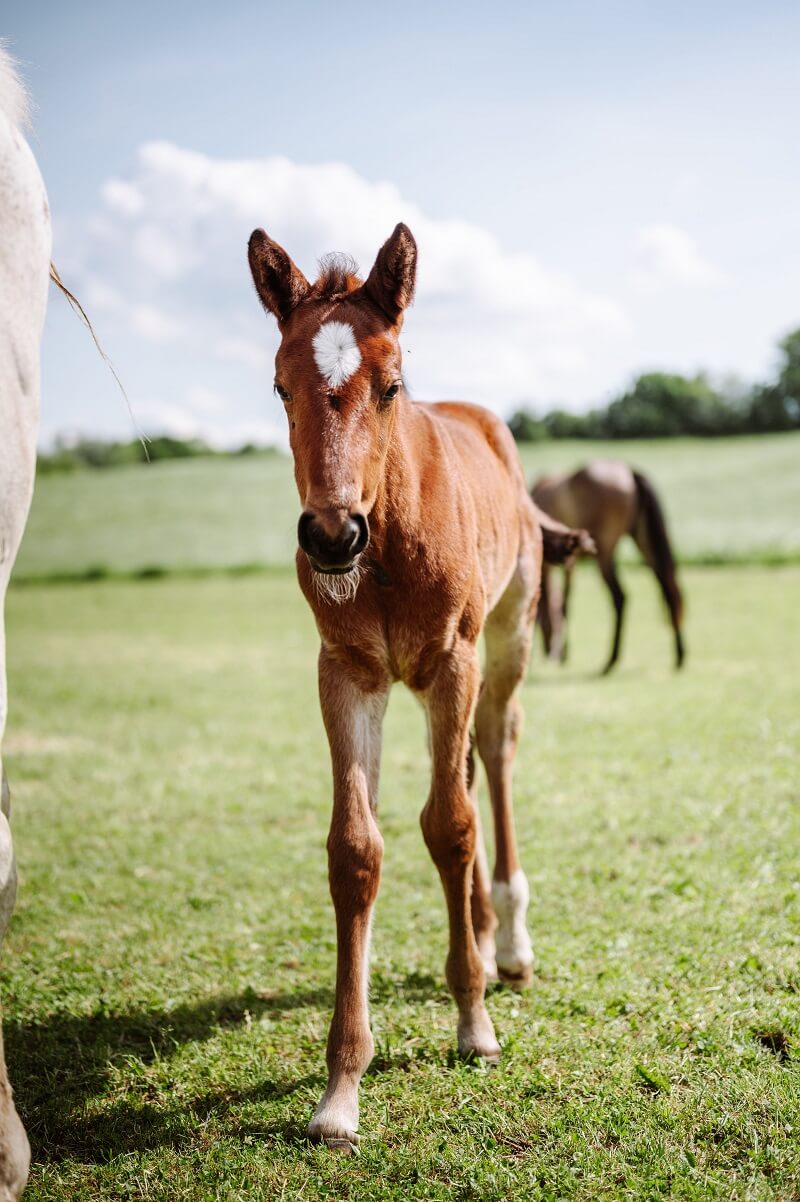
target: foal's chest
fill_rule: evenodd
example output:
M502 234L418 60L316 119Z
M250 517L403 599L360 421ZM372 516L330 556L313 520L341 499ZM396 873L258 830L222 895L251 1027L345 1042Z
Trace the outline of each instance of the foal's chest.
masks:
M421 692L428 687L443 655L447 654L460 634L464 635L465 606L453 604L453 598L439 598L402 592L395 586L377 586L371 582L354 601L341 606L325 606L324 611L314 607L319 630L326 647L353 675L361 687L371 690L385 688L390 682L401 681L414 691Z

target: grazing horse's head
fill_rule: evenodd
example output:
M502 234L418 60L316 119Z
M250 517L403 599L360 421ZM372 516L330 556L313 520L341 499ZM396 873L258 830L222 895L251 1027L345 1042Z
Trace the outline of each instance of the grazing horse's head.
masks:
M357 577L357 561L369 542L369 517L382 478L402 382L399 337L404 311L413 296L416 266L416 244L408 228L400 223L381 249L365 282L356 277L354 264L338 255L323 260L320 277L312 286L282 248L259 229L252 234L249 244L249 265L263 306L276 317L282 338L276 357L275 386L288 415L296 481L302 506L297 539L315 573Z

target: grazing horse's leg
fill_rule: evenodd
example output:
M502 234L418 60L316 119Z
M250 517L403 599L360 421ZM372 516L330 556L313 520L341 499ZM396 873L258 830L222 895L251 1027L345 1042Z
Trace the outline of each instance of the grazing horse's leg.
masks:
M619 581L616 570L613 554L606 554L599 552L598 562L602 576L611 593L615 612L615 626L611 653L608 661L603 670L604 675L609 673L618 660L620 649L624 611L626 598Z
M678 669L684 664L685 650L681 626L683 605L682 598L676 576L673 562L659 562L654 554L646 533L642 532L640 526L633 533L633 538L656 577L669 613L675 641L675 665Z
M512 807L512 768L522 721L521 709L515 695L526 670L531 641L531 599L535 594L532 567L526 560L521 562L504 595L485 623L486 667L484 685L475 715L478 747L487 774L494 819L496 859L492 894L499 925L496 934L498 973L501 979L518 988L531 984L533 957L525 920L528 901L528 884L518 859Z
M562 664L566 662L568 650L567 631L568 604L571 586L573 565L565 564L563 570L563 590L554 585L553 574L554 568L547 566L542 567L541 588L538 611L539 623L541 627L546 657Z
M331 751L334 789L333 812L328 844L330 887L335 909L337 932L337 965L335 1006L327 1045L328 1085L310 1124L309 1136L348 1151L357 1143L359 1081L372 1059L374 1048L368 1017L368 961L372 911L379 887L383 842L375 820L382 725L388 694L388 681L368 692L354 684L348 672L323 647L319 663L320 700Z
M554 649L558 623L558 616L555 603L556 594L551 577L551 570L543 565L542 569L540 594L538 608L538 623L541 630L543 646L545 655L548 659L554 657Z
M560 640L558 651L559 660L562 664L566 663L568 656L568 609L572 584L572 577L574 569L574 564L567 564L564 568L564 583L561 601Z
M466 771L470 724L479 688L479 667L475 645L461 639L441 663L423 697L430 721L432 761L432 783L429 799L420 816L424 838L443 883L449 915L449 949L445 973L459 1010L458 1045L461 1055L472 1054L493 1061L501 1054L484 1001L485 973L473 928L471 901L477 830L476 809L468 793Z

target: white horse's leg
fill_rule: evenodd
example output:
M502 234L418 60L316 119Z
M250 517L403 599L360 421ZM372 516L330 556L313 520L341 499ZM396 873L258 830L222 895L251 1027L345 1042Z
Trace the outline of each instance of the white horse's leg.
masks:
M21 1194L27 1181L30 1158L30 1149L25 1130L16 1110L5 1064L2 1030L0 1026L0 1198L14 1202ZM17 881L12 838L5 810L0 811L0 941L4 933L14 908ZM4 803L8 801L7 781L4 770L2 780Z
M33 155L10 115L0 111L0 752L7 713L4 623L5 593L25 525L33 487L39 408L40 344L47 297L51 244L50 218L44 186ZM6 1069L0 1033L0 1199L4 1202L16 1202L27 1180L30 1151L24 1128L16 1111ZM9 791L1 759L2 782L2 811L0 815L0 940L13 910L16 888L14 852L8 818ZM0 96L20 96L11 64L0 50Z

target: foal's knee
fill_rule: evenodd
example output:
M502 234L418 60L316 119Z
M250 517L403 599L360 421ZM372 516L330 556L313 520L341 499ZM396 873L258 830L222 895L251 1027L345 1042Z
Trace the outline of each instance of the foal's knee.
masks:
M331 892L336 903L346 902L355 910L368 909L374 902L378 892L383 854L383 840L376 826L372 824L356 831L331 832L328 841L329 877Z
M502 762L505 757L514 754L521 734L523 722L523 710L515 697L487 697L486 703L480 707L476 715L476 733L478 746L481 757L487 768L494 764Z
M423 835L430 854L439 871L445 873L467 869L472 863L475 856L477 836L477 826L474 809L468 794L464 791L456 800L456 804L443 804L434 792L431 796L420 817Z

